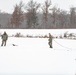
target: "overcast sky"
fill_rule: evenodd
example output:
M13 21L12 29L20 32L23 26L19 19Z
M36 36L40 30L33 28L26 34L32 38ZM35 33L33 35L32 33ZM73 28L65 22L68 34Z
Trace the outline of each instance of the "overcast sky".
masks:
M23 3L27 4L28 1L31 1L29 0L0 0L0 10L3 12L12 13L13 11L13 7L14 9L15 4L19 4L20 1L23 1ZM58 7L65 10L69 10L71 6L75 6L76 8L76 0L51 0L52 4L52 6L56 5ZM39 3L44 3L45 0L33 0L36 1Z

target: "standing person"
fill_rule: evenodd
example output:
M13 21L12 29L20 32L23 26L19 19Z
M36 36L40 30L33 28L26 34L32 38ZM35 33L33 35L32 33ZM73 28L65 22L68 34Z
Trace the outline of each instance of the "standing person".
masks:
M2 42L1 46L4 46L2 45L6 46L6 41L7 43L8 36L6 32L5 32L1 35L2 41Z
M48 41L50 41L48 43L51 49L52 47L52 40L53 38L51 34L49 32L49 37Z

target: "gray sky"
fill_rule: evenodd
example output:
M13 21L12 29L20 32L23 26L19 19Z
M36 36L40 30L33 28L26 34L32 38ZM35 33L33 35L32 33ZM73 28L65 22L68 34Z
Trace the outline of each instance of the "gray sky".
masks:
M23 1L23 3L27 4L28 1L31 1L29 0L0 0L0 10L3 12L12 13L13 11L13 9L16 3L19 4L20 1ZM52 6L56 5L58 7L65 10L70 10L68 9L72 6L76 6L76 0L51 0L52 4ZM33 0L36 1L39 3L44 3L45 0Z

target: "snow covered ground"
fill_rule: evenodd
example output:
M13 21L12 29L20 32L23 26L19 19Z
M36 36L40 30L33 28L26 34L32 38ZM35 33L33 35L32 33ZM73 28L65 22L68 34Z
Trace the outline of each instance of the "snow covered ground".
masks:
M0 75L75 75L76 73L76 40L60 39L53 39L53 49L49 48L48 42L48 38L23 38L9 37L7 42L7 46L5 47L0 47ZM14 32L11 29L9 33L9 30L4 30L2 31L6 31L10 34ZM47 32L45 29L45 33L44 30L43 31L45 34L49 33L50 31ZM18 45L16 46L12 46L12 44ZM34 33L35 32L31 33L34 34ZM18 32L17 29L16 31ZM0 42L1 44L1 39Z

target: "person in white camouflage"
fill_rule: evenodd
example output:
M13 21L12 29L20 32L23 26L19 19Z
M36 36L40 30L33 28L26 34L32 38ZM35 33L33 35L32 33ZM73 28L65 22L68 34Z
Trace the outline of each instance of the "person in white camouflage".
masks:
M8 36L6 32L4 32L2 36L1 34L2 42L1 46L4 46L2 45L6 46L6 41L7 43Z
M49 37L48 41L50 41L48 43L51 49L52 47L52 40L53 38L51 34L49 32Z

